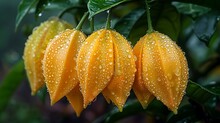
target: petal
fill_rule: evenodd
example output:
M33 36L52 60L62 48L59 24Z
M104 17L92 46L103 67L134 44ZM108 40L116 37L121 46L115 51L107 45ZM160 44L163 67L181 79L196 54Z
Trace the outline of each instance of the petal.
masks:
M174 42L168 37L160 33L155 32L145 36L146 43L145 46L144 44L142 61L143 67L142 66L143 72L142 71L143 78L144 82L145 80L145 85L148 89L157 99L162 101L165 105L175 113L177 112L178 105L180 100L176 100L181 98L179 98L180 89L179 88L182 83L182 78L180 77L181 71L181 67L182 65L180 60L179 59L179 55Z
M64 96L70 92L79 82L77 75L76 66L76 59L78 52L79 49L83 41L84 41L86 37L82 32L72 29L74 30L67 30L63 32L54 38L48 46L46 50L45 55L43 61L43 67L46 83L50 96L52 105L62 98Z
M82 112L83 108L83 97L80 91L80 89L79 84L75 86L70 92L70 94L69 92L66 96L71 105L75 111L77 116L78 117L79 117L81 112Z
M71 26L64 22L56 18L54 18L50 20L43 23L33 31L32 35L30 35L25 45L24 54L23 58L24 58L25 67L31 88L32 92L32 95L35 95L38 90L44 85L44 80L42 68L42 64L41 62L43 58L45 49L52 38L59 33L67 28L70 28Z
M152 101L154 97L149 91L144 84L144 82L142 78L143 78L142 75L142 56L143 46L145 42L145 40L143 40L143 38L139 40L133 49L133 51L136 57L137 57L136 64L137 71L136 72L135 79L133 87L133 90L139 101L144 109L148 106L148 104Z
M120 111L122 111L124 103L126 102L127 98L130 94L130 91L132 87L134 81L135 71L136 71L135 64L134 56L130 45L124 37L118 33L114 31L110 30L111 31L110 38L113 42L114 62L114 73L112 78L110 82L106 88L104 89L103 94L108 98L118 107Z
M83 44L83 45L80 50L77 59L77 73L80 81L80 85L82 92L84 100L84 108L92 101L93 101L100 92L106 87L110 80L112 76L113 72L113 46L112 41L109 40L109 31L104 29L95 32L89 36Z

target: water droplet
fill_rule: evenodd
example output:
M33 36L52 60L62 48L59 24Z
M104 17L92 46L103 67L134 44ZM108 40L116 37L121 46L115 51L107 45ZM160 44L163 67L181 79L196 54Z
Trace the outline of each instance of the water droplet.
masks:
M180 70L177 68L175 72L176 77L177 76L180 76Z
M39 13L38 16L41 17L42 15L42 13Z
M167 73L168 79L172 79L172 75L169 73L168 74Z
M128 58L131 58L131 55L129 53Z
M159 78L156 80L161 81L161 79Z

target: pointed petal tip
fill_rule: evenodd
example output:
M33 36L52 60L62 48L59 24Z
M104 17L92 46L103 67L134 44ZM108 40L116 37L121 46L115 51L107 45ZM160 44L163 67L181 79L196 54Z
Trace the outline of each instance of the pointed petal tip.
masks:
M75 112L78 119L80 116L81 112Z
M51 106L52 106L60 100L61 99L53 98L51 95Z
M119 112L122 112L123 110L123 106L117 106L119 110Z
M177 115L178 112L176 108L172 110L175 115Z
M83 108L86 109L86 108L89 104L90 103L87 99L86 101L84 97L83 106Z
M36 91L32 91L31 94L33 96L37 95L36 94Z

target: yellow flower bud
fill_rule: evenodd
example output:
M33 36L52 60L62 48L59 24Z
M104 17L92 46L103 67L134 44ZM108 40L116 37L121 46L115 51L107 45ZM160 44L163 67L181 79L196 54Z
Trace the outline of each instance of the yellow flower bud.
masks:
M80 90L79 84L75 86L66 96L71 105L75 111L77 116L78 117L79 117L81 112L82 112L83 108L83 98L82 94Z
M62 31L63 31L68 28L71 28L71 26L65 22L57 18L53 18L43 23L38 27L34 29L32 33L29 37L25 45L24 54L23 56L25 67L31 88L32 92L32 95L36 95L35 94L44 84L44 80L42 68L42 61L44 54L44 52L48 44L53 37Z
M92 101L93 101L100 92L103 92L104 96L108 99L115 103L116 106L121 110L126 100L129 95L131 88L133 84L135 71L135 63L134 56L131 49L130 45L122 35L112 30L102 29L95 32L88 37L83 44L79 52L77 60L77 71L80 82L80 86L82 91L84 102L84 108Z
M135 81L133 86L133 90L137 98L141 104L144 109L148 106L148 105L154 98L154 96L152 95L144 84L144 82L141 76L142 72L142 59L141 61L142 57L142 50L144 43L143 45L144 40L140 40L135 46L133 50L135 56L137 56L136 64L137 72L136 70Z
M187 85L188 79L188 70L187 61L181 49L167 36L158 32L152 32L154 33L147 34L141 38L139 42L136 45L134 49L135 51L133 52L139 52L138 59L137 63L141 65L137 69L142 73L138 74L138 78L140 78L143 82L145 86L157 99L162 101L167 107L175 113L177 113L177 110L180 103L182 99ZM140 48L135 48L138 47Z
M68 29L63 32L55 37L48 45L46 49L43 61L43 70L46 82L46 85L48 89L50 96L52 105L62 98L64 96L70 92L73 88L79 84L79 82L76 71L76 60L79 48L80 48L82 43L85 39L86 37L83 33L75 29L71 30Z

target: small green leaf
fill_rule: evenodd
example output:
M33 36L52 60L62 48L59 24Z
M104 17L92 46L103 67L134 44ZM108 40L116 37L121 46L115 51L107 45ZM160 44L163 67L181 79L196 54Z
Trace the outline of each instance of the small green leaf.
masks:
M140 18L141 17L142 17L145 12L145 9L141 8L137 8L139 9L134 10L127 15L120 19L115 25L114 29L116 30L127 38L128 38L129 35L132 29L137 22Z
M88 5L89 14L90 12L89 18L90 18L99 13L109 9L122 3L127 1L129 0L110 0L112 1L106 0L89 0L87 7Z
M18 86L19 86L21 82L25 77L24 65L23 60L22 60L18 62L11 70L6 76L2 82L1 81L0 90L0 112L4 112L3 111L6 107L8 103L9 102L11 97L16 90Z
M29 11L33 6L39 2L39 0L22 0L19 5L18 10L17 17L16 15L16 20L15 29L17 30L18 27L21 21L24 17Z
M220 93L217 93L200 85L194 82L190 81L189 81L186 91L187 96L191 98L190 99L194 100L195 101L200 104L204 104L211 99L217 96L220 96Z

